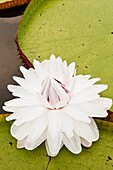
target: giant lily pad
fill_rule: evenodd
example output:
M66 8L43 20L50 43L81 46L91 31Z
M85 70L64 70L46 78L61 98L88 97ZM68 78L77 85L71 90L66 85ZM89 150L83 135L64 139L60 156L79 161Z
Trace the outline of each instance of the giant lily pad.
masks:
M7 169L14 169L19 170L21 169L26 170L30 169L30 170L34 169L43 170L47 170L45 169L51 170L55 169L55 170L59 169L63 170L70 169L76 169L78 168L83 170L92 169L106 169L108 168L109 170L113 168L113 152L110 150L113 150L113 123L97 120L97 122L100 132L100 139L96 142L95 142L91 148L83 148L83 150L79 155L75 155L70 152L64 147L63 147L58 155L54 158L50 158L47 154L44 144L44 143L40 146L34 150L30 151L28 151L24 149L20 149L20 150L16 148L16 139L13 138L10 134L9 130L11 123L12 122L6 122L4 116L0 116L0 140L1 144L0 151L0 169L4 170Z
M107 90L100 95L104 96L109 97L113 99L113 41L113 17L112 13L113 9L113 1L101 0L84 0L86 1L78 0L32 0L24 15L19 27L18 34L18 43L19 49L25 60L26 55L28 59L32 64L34 57L40 61L48 58L53 52L56 56L60 56L68 61L68 63L75 61L78 74L90 74L94 77L101 77L101 84L108 84L109 86L108 90ZM113 111L113 106L111 110Z
M0 10L1 10L14 7L26 4L27 4L32 0L0 0Z

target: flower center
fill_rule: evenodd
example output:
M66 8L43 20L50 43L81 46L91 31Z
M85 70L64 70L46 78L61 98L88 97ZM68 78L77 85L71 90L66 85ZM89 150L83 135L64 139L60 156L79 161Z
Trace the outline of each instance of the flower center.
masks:
M45 79L42 83L42 88L41 95L44 96L49 103L51 105L55 108L58 107L56 108L62 107L67 104L67 103L69 100L69 92L66 88L65 85L56 79L54 78L49 77Z

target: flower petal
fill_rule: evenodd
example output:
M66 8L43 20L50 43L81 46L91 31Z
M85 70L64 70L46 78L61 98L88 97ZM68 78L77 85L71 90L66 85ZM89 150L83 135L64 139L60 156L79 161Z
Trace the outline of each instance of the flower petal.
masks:
M49 120L48 126L48 130L51 138L54 139L56 138L59 133L59 132L61 128L61 123L62 117L61 110L50 110L49 113L48 121Z
M25 100L26 99L19 98L13 99L8 101L4 103L6 106L18 106L22 107L25 106L36 105L40 104L38 98L32 96L32 98L29 98Z
M106 98L100 97L99 99L92 102L93 103L99 107L103 109L108 110L111 108L112 104L112 99L108 98Z
M107 89L109 87L106 85L93 85L93 86L83 91L76 93L74 93L74 94L71 98L69 103L72 104L81 103L90 101L98 99L99 97L98 93L99 93Z
M65 135L63 135L63 142L64 144L72 153L77 154L81 152L82 151L80 138L79 137L78 135L74 134L75 135L71 138L67 138L67 136Z
M16 97L21 97L21 98L27 99L27 98L32 98L32 96L34 96L34 94L30 93L22 87L21 86L17 86L17 85L9 85L7 86L8 90L11 92L11 91L13 96L16 96ZM36 95L36 94L35 95Z
M28 136L27 136L21 140L18 140L17 143L17 148L19 149L24 147L25 146L25 142L26 142Z
M59 133L56 137L55 139L52 139L49 134L48 132L47 137L47 139L45 143L47 152L49 156L56 156L61 148L62 146L62 133Z
M92 102L86 102L88 103L84 103L76 105L76 107L86 114L87 116L94 117L106 117L108 114L106 110L102 108L101 109L101 105L96 104Z
M28 136L29 138L27 139L31 139L31 141L35 140L35 137L37 140L39 136L43 133L46 128L48 124L48 114L43 114L45 115L41 116L40 117L36 119L22 124L18 126L16 126L14 122L11 127L11 132L12 136L19 140L21 140L25 137Z
M77 76L75 76L72 82L73 83L75 83L74 86L73 90L72 88L74 94L75 93L76 93L84 90L90 87L97 82L100 81L100 78L95 78L88 80L86 78L85 82L83 78L83 81L78 79L77 80Z
M91 117L90 120L91 118L91 123L89 124L86 123L81 121L75 121L74 126L75 124L74 131L78 136L79 136L86 140L88 142L92 142L98 140L99 136L99 132L97 126L95 122Z
M69 138L73 137L74 133L73 132L74 127L73 123L73 119L62 111L62 118L63 116L62 121L62 132L64 132L68 138Z
M91 122L90 117L89 119L88 115L84 114L83 110L82 112L81 109L77 108L76 105L68 105L61 110L70 116L70 117L76 119L74 120L78 120L89 123Z
M32 150L39 146L42 142L44 142L47 137L47 135L46 130L45 130L38 139L33 142L28 142L27 139L24 145L24 147L28 150Z
M13 79L21 86L30 93L35 94L40 90L37 88L36 87L36 81L34 85L32 82L31 82L19 77L13 76ZM38 84L39 84L39 83L38 82Z
M51 79L52 86L60 98L60 100L66 103L66 105L69 100L69 96L66 92L61 86L58 82L53 79Z
M33 106L29 107L24 107L18 110L19 111L15 113L6 118L7 121L17 119L17 120L13 123L17 126L25 122L27 122L39 117L40 116L44 115L42 114L47 114L48 110L48 109L45 108L40 106L36 106L32 107Z
M93 142L87 142L85 139L81 138L81 144L86 147L91 147L92 143Z
M52 58L49 63L49 74L56 79L60 81L61 81L62 76L63 72L63 70L61 60Z
M68 69L70 73L70 77L72 77L74 75L75 67L75 62L73 62L68 66L67 70Z

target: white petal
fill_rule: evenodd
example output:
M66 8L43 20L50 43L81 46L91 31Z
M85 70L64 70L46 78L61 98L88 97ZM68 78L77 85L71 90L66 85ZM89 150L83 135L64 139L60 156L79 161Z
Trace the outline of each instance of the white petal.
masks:
M91 117L90 120L91 118L91 123L89 124L85 123L81 121L75 121L74 126L75 124L75 126L74 130L76 134L84 139L88 142L92 142L98 140L99 136L99 132L97 126L95 122Z
M81 144L86 147L90 147L92 144L92 142L87 142L85 139L81 138Z
M34 67L39 80L39 82L42 82L47 75L47 73L44 67L43 68L43 63L42 65L39 61L38 62L35 58L33 62L34 63Z
M66 114L65 113L64 114L62 110L62 118L63 116L62 121L62 132L64 132L68 138L69 138L73 137L74 133L73 132L74 127L72 118Z
M74 89L72 89L75 94L76 91L76 93L84 90L90 87L95 83L98 81L100 81L100 78L96 78L88 80L87 81L87 78L85 82L83 78L83 81L76 78L76 76L75 76L72 82L73 83L75 83L75 85Z
M108 86L106 85L92 85L94 86L90 87L87 89L83 91L76 93L75 92L71 98L70 103L69 101L70 104L81 103L90 101L97 100L99 97L98 93L102 92L103 90L107 89Z
M46 127L48 126L48 115L44 115L44 116L39 117L36 122L33 126L31 132L30 132L28 137L27 142L31 142L29 143L34 142L39 138L40 138L41 134L42 135L45 130L46 130L46 134L47 136L47 131Z
M50 60L52 60L56 59L54 54L53 53L50 57Z
M49 102L52 106L56 107L56 103L60 102L59 101L59 100L58 96L56 92L52 86L50 86L49 91Z
M86 103L82 103L75 106L78 108L83 112L85 112L83 113L91 117L106 117L108 115L107 111L102 108L101 105L93 103L94 102L90 102Z
M27 122L39 117L40 116L44 115L42 114L47 114L48 110L46 108L39 106L32 106L34 107L30 106L32 107L27 107L21 108L18 112L13 114L14 115L9 116L10 119L9 120L18 119L13 123L17 126L25 122ZM8 120L8 118L6 119Z
M67 87L70 82L71 78L72 78L69 70L67 68L64 72L62 83L66 85Z
M41 133L41 135L38 139L33 142L28 142L27 139L24 145L24 147L28 150L32 150L39 146L42 142L44 142L47 137L46 129L43 133L42 135Z
M15 138L19 140L21 140L27 136L29 135L30 130L32 126L32 122L28 122L30 123L25 123L19 126L17 126L13 123L11 127L11 135Z
M50 60L49 65L49 74L54 78L60 81L61 81L63 72L62 64L58 61L60 60L55 59L51 59L53 60Z
M51 79L52 86L60 98L61 100L62 101L66 103L69 101L69 96L61 86L58 82L53 79Z
M65 59L63 63L62 62L63 72L67 69L67 61Z
M90 123L91 121L88 116L89 115L83 114L85 113L80 110L82 109L77 108L76 105L68 105L61 110L70 116L70 117L76 119L74 120L79 120L85 122Z
M14 92L12 94L13 96L20 97L25 99L29 98L33 98L31 97L35 95L31 93L30 93L23 88L23 87L15 85L8 85L7 87L10 92Z
M78 135L74 134L75 135L71 138L67 138L66 135L63 135L63 142L64 144L72 153L77 154L81 152L82 151L80 138L79 137Z
M70 73L70 77L72 77L74 75L75 67L75 62L73 62L68 66L67 70L68 69Z
M38 99L39 99L42 106L50 109L53 109L53 106L49 104L50 103L46 100L47 99L42 96L43 95L37 94Z
M57 57L56 61L57 60L60 64L62 64L62 60L61 57Z
M6 112L11 112L18 111L19 108L20 110L20 107L7 106L3 106L3 110L8 111Z
M61 148L62 146L62 134L60 133L57 135L55 139L52 139L49 134L48 132L46 143L45 141L45 143L47 152L49 156L56 156Z
M61 128L61 121L62 119L61 110L50 110L49 113L48 121L49 120L48 126L48 130L51 138L54 139L55 139L59 132Z
M39 117L39 118L36 119L22 124L18 126L17 126L13 123L11 127L11 132L12 136L19 140L22 140L24 137L29 136L30 139L31 137L31 141L35 140L36 138L37 140L41 133L42 134L46 128L48 124L48 114L44 114L44 115Z
M13 79L21 86L30 93L35 94L37 94L35 93L39 91L39 90L37 86L36 85L36 81L35 84L31 82L19 77L13 76ZM39 84L39 83L38 82L38 84Z
M45 69L49 74L49 60L45 60L41 62L41 65L44 67L42 68L46 68Z
M92 102L93 103L103 109L108 110L111 108L112 104L112 99L100 97L99 99Z
M26 142L28 136L22 139L23 140L18 140L17 143L17 148L19 148L19 149L24 147L25 146L25 142Z
M6 106L21 106L19 107L25 106L36 105L40 104L38 98L34 97L35 98L31 97L33 98L29 98L25 100L26 99L19 98L13 99L4 103Z

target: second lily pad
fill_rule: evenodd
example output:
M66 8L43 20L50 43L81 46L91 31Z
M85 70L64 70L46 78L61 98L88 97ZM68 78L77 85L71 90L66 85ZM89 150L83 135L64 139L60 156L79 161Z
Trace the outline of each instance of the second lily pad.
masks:
M26 4L27 4L32 0L0 0L0 10L4 10L5 9L14 7L19 6Z

